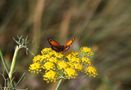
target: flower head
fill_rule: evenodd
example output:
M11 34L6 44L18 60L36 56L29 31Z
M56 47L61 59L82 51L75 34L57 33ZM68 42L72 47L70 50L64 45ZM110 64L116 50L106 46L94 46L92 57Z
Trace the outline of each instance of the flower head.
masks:
M68 66L67 62L63 61L59 61L57 64L58 69L62 70L60 69L66 69Z
M88 66L87 68L86 66L85 73L90 76L96 77L97 73L96 69L94 69L96 68L92 66Z
M84 66L80 63L75 63L73 64L74 68L75 69L79 71L82 71L83 67Z
M90 48L86 47L81 47L79 51L75 51L69 52L65 54L58 52L55 51L50 48L45 48L42 50L40 55L36 55L33 59L33 63L30 65L29 70L31 72L38 73L43 75L43 80L47 81L48 82L54 82L60 79L61 78L65 79L69 79L76 78L78 76L79 72L84 72L89 76L93 76L94 78L97 74L95 67L93 67L90 60L90 56L94 55L93 54L93 52ZM40 72L42 73L39 73Z
M65 77L66 75L67 79L74 78L77 76L77 71L76 73L75 69L71 68L66 68L64 74L65 72Z
M91 65L91 63L90 59L86 57L82 57L81 60L82 62L87 64L90 65Z
M43 65L43 69L48 70L54 69L55 65L51 62L47 62Z
M55 82L57 78L57 73L54 71L52 70L47 71L43 76L43 79L48 82Z
M89 56L95 55L94 54L94 53L92 49L88 47L83 47L79 49L81 50L80 51L83 53L88 55Z
M30 71L35 73L39 73L41 70L41 68L40 63L34 63L30 65L29 70Z

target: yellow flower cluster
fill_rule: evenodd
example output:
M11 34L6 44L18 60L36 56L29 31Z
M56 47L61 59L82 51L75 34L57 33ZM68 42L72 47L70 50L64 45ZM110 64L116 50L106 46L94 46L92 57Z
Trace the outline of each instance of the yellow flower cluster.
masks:
M75 52L76 51L72 52L69 52L64 54L59 52L57 52L53 50L50 48L45 48L41 51L41 55L38 55L33 58L33 62L29 67L29 71L37 74L41 74L43 75L43 79L48 82L54 82L62 78L63 79L69 79L76 78L79 73L80 72L84 72L86 75L95 77L97 74L97 72L94 66L92 66L92 64L90 60L90 57L94 55L94 54L91 48L85 47L81 47L79 51Z

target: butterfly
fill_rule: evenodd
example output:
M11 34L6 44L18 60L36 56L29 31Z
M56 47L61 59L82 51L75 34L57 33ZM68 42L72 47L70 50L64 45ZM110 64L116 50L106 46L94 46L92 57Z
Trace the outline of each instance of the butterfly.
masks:
M75 38L73 38L69 40L64 44L66 45L62 45L60 44L56 41L51 38L48 38L48 41L51 46L51 48L57 52L64 52L68 50L72 44L74 42Z

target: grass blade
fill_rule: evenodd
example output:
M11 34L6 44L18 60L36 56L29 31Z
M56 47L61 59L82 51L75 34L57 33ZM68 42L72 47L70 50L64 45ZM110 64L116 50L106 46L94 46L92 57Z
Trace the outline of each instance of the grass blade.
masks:
M23 79L25 75L25 73L23 73L16 85L17 86Z
M4 70L5 68L7 75L9 73L8 69L4 60L1 50L0 51L0 57L2 61L2 63L4 67Z

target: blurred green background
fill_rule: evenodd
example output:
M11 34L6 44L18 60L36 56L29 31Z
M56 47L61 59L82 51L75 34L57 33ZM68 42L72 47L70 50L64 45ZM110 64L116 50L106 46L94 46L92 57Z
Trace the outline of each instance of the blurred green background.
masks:
M131 90L131 0L0 0L0 47L3 53L5 59L8 64L11 62L12 56L14 52L14 48L16 44L11 37L16 37L17 35L21 35L25 37L28 36L29 42L30 42L28 46L31 51L35 54L38 54L42 48L46 47L50 47L47 41L47 37L52 37L57 40L61 43L63 43L67 40L75 36L76 39L72 47L74 50L82 46L91 46L96 50L96 54L93 60L94 65L97 69L99 75L95 78L89 78L84 75L79 75L78 79L64 81L60 87L60 90ZM29 88L29 90L54 90L55 84L48 84L43 81L41 76L36 76L29 73L28 70L29 65L32 61L33 56L30 54L26 55L25 50L21 50L17 58L17 63L15 72L14 74L16 82L21 75L24 71L26 73L25 78L19 86L18 88ZM3 85L4 81L0 75L0 87ZM0 63L0 73L4 72L3 71Z

